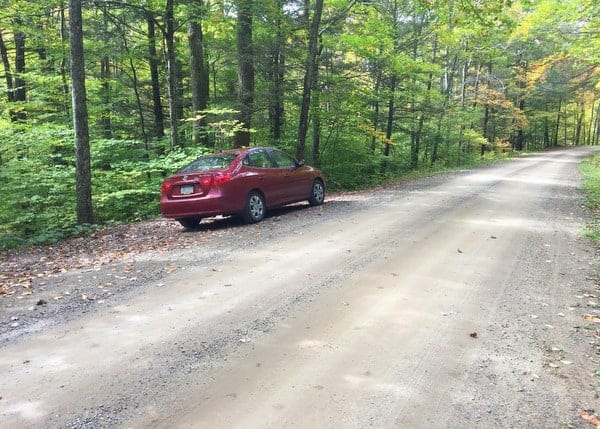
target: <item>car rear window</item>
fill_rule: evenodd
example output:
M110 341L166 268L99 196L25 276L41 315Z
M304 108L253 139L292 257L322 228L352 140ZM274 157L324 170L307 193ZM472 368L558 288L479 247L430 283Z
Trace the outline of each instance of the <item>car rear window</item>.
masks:
M205 171L217 169L221 169L226 167L239 155L236 153L229 153L225 154L216 154L207 156L203 156L198 158L186 166L179 170L179 173L187 173L199 171Z

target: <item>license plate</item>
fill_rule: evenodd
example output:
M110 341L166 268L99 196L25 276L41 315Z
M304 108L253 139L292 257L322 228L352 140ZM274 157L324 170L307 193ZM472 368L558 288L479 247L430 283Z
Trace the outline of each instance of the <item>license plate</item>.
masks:
M181 194L184 195L192 194L194 191L194 186L192 185L183 185L185 186L181 186L180 191Z

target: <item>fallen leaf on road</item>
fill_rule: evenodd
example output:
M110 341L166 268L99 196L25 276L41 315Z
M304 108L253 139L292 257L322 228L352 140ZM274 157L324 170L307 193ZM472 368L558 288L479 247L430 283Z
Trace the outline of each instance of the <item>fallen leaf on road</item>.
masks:
M596 427L600 427L600 419L594 415L582 410L580 413L580 416L589 423L596 426Z
M477 336L478 336L476 332L472 332L471 334L470 332L470 337L473 338L477 338Z
M559 365L555 363L549 363L548 366L552 368L559 368Z
M600 317L595 316L588 314L586 315L585 316L585 320L595 323L600 323Z

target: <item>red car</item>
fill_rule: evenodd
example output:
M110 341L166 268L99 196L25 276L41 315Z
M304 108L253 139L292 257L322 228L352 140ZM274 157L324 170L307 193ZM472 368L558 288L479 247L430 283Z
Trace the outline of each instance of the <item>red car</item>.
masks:
M261 221L268 209L306 200L312 205L321 205L325 200L325 183L323 175L318 169L305 165L277 148L267 147L257 147L231 150L200 157L164 181L161 188L160 208L164 217L177 219L185 228L195 228L203 218L218 215L241 215L246 223L255 223Z

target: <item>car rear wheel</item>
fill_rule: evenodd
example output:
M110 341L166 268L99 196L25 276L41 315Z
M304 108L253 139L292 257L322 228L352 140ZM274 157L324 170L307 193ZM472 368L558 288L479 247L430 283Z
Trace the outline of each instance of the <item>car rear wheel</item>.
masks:
M178 221L184 228L189 229L193 229L198 227L202 219L201 217L189 217L185 218L177 219Z
M325 189L324 185L322 181L317 178L313 183L310 197L308 201L311 206L319 205L323 204L325 196Z
M243 218L246 223L256 223L261 221L265 216L266 208L264 199L261 194L253 190L248 196L244 210L243 214Z

